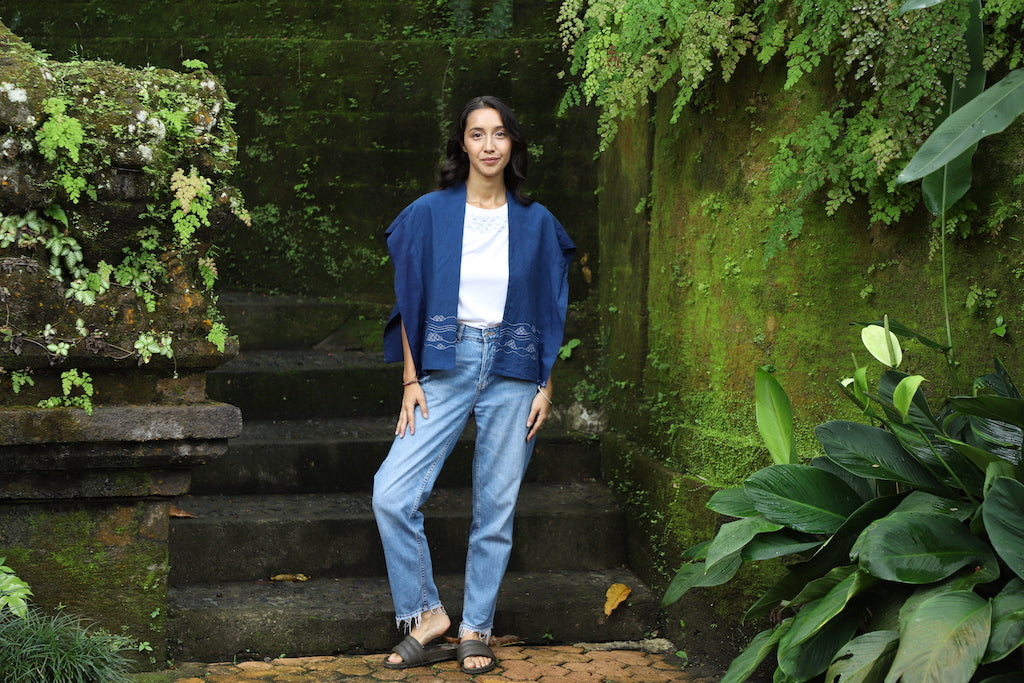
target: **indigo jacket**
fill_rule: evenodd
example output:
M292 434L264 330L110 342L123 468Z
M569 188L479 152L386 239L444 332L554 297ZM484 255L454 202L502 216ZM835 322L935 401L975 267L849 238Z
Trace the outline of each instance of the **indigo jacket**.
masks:
M403 361L401 326L404 322L417 372L454 369L458 303L466 196L465 183L450 188L425 194L404 209L387 230L387 242L395 272L394 284L396 303L384 332L385 361ZM576 247L555 217L540 204L521 205L510 192L508 196L509 244L509 284L503 320L500 326L493 369L494 374L546 384L563 338L568 296L567 272Z

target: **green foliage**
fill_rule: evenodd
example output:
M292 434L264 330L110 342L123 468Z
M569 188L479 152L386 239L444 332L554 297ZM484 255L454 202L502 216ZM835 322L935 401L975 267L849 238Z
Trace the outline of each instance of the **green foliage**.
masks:
M86 372L73 368L61 373L61 381L62 395L50 397L39 402L39 406L48 408L63 407L78 407L91 415L93 411L92 397L94 393L91 376ZM75 392L80 389L80 393Z
M212 323L211 327L207 335L207 340L217 348L219 352L224 353L226 342L228 338L228 330L225 324L220 321Z
M694 559L679 570L662 601L668 605L693 588L728 583L743 562L790 556L785 575L748 609L747 619L773 614L775 625L757 635L730 667L722 683L744 681L774 652L777 680L879 681L884 680L966 682L1019 670L1024 628L1024 398L998 360L994 372L975 381L973 394L953 397L935 413L921 389L922 378L886 368L872 390L864 366L841 386L872 424L836 420L818 426L814 432L827 454L806 464L778 463L754 473L741 487L718 492L707 507L737 519L722 525L713 540L691 548L685 555ZM891 365L898 356L890 336L925 339L901 325L887 322L868 325L881 331L863 335L871 353Z
M567 0L562 4L559 19L562 42L571 54L570 74L580 78L580 84L571 84L561 103L562 110L585 101L597 104L600 110L599 125L603 150L617 133L618 121L631 115L647 103L650 94L658 91L671 81L679 88L673 106L676 118L711 74L718 71L726 82L734 71L739 60L752 46L756 37L756 27L750 14L742 11L740 3L727 0L704 2L697 0Z
M12 389L17 395L24 386L34 386L35 383L31 376L25 371L12 371L11 376Z
M22 618L26 617L28 596L32 595L29 585L16 576L11 568L3 564L7 558L0 557L0 616L6 608L15 616Z
M199 228L210 226L209 213L213 206L213 200L210 181L198 174L194 166L187 175L180 167L171 175L170 184L173 195L174 206L171 218L177 238L179 248L186 250L192 247L194 234Z
M90 628L77 617L61 612L48 616L35 609L29 609L23 618L0 618L0 667L6 683L83 683L88 682L131 683L127 673L133 664L123 652L140 648L138 643L126 637L112 634L98 628Z
M133 346L140 359L140 363L148 363L154 354L173 358L172 338L168 335L160 335L158 338L157 333L141 333Z
M895 184L894 171L911 156L931 130L954 84L964 82L973 65L965 34L971 13L969 2L945 2L901 16L889 0L767 0L701 3L690 0L564 0L559 18L562 41L571 56L570 81L561 108L588 102L598 106L602 150L614 138L619 121L636 114L652 94L674 84L673 121L716 76L728 81L740 59L749 52L762 64L783 58L787 67L786 90L794 88L812 72L834 73L835 95L824 102L823 109L799 127L772 140L778 149L770 161L770 190L780 200L765 245L766 262L803 230L803 210L808 202L822 203L829 216L858 198L867 198L871 223L890 225L915 208L920 198ZM983 68L994 71L1024 62L1024 6L1014 1L986 1L981 16L986 32Z
M562 360L567 360L571 357L573 350L581 345L582 341L576 337L568 341L560 347L558 354L558 358Z
M47 120L40 126L35 135L39 150L48 161L57 165L57 170L54 177L58 184L63 187L68 198L73 203L77 203L83 191L86 191L87 181L75 168L80 160L80 151L85 138L85 131L79 119L66 114L68 102L60 97L51 97L43 101L44 112L48 115ZM95 200L95 190L88 190L89 196Z
M791 403L778 381L765 368L758 368L755 375L755 402L757 422L760 434L768 449L773 461L777 464L797 462L796 447L793 435Z
M60 150L64 149L64 153L73 162L79 161L79 152L84 139L84 130L80 121L76 118L66 114L67 101L59 97L51 97L44 100L43 105L44 112L49 115L48 119L42 124L36 132L36 139L41 153L51 163L55 163L61 154Z

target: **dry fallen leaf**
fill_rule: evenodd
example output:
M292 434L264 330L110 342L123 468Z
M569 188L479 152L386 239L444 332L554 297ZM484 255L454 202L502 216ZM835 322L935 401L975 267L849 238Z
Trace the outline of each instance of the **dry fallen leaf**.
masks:
M276 581L281 582L285 581L300 582L306 581L310 578L303 574L299 573L297 574L280 574L269 577L271 581Z
M617 583L610 586L606 593L606 602L604 608L604 614L609 617L613 610L627 598L630 594L632 589L624 584Z
M197 518L197 516L182 509L172 504L169 508L169 516L173 518Z

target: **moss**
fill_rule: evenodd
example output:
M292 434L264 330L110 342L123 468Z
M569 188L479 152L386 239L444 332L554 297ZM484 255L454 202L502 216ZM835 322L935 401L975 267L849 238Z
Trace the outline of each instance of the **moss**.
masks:
M79 506L53 505L40 509L34 505L27 510L6 508L0 511L5 521L5 536L10 545L5 551L7 562L33 588L33 601L47 609L64 605L69 612L94 620L110 632L123 633L141 642L148 642L154 650L142 660L163 661L165 644L163 635L168 565L166 539L167 503L139 503L134 505Z

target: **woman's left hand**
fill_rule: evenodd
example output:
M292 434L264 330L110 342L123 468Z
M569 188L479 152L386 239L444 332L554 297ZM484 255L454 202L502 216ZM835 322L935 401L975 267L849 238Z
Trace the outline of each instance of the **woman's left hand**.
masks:
M552 402L553 389L550 383L545 387L540 387L532 403L529 417L527 421L527 426L529 430L528 434L526 438L528 442L535 436L549 416Z

